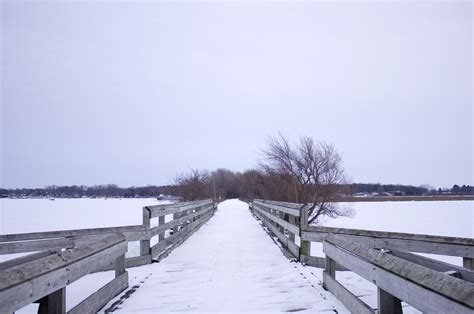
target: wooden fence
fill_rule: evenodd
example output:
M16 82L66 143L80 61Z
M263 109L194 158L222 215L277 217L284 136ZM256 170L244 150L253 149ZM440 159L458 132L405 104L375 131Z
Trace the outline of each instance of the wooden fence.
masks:
M323 275L323 286L330 291L347 307L353 312L362 313L376 313L373 309L353 294L336 280L336 263L342 265L349 270L354 272L377 286L377 313L402 313L401 300L424 312L441 313L474 313L474 288L473 279L474 271L459 267L453 267L446 264L429 259L425 262L423 257L416 256L416 262L406 259L406 253L400 257L388 250L375 249L340 236L332 236L324 239L323 250L326 255L327 265ZM438 270L432 269L435 264Z
M128 275L125 268L148 264L155 260L159 260L184 241L212 216L216 209L216 204L209 200L203 201L143 207L143 225L28 233L0 235L0 255L23 253L34 253L0 263L0 313L9 313L33 302L39 302L41 313L65 313L65 286L86 275L94 272L115 269L116 278L69 311L69 313L94 313L128 286ZM125 257L128 242L140 241L140 256ZM157 226L151 227L151 218L158 218ZM153 237L158 242L150 248L150 241Z
M335 279L335 271L350 270L375 283L379 288L379 310L388 313L399 308L399 298L422 310L430 311L431 308L415 302L406 295L401 295L394 292L390 285L391 283L400 289L401 285L414 279L408 274L429 274L440 281L427 283L422 287L410 288L409 292L421 291L416 296L421 298L425 296L436 299L444 305L443 309L459 310L461 312L472 311L474 296L473 292L474 266L474 239L417 234L324 227L308 225L307 206L302 204L278 202L263 200L256 200L249 205L251 210L278 238L283 246L289 250L298 260L307 265L326 269L324 276L324 286L338 297L353 312L374 312L371 308L354 296ZM386 268L384 272L373 272L374 266L379 259L368 260L368 256L387 251L391 260L401 260L392 268ZM414 254L413 252L463 257L463 268ZM326 257L311 256L311 242L321 242ZM467 294L460 294L462 299L454 298L440 287L444 285L467 291ZM385 274L396 273L398 287ZM387 287L383 284L379 286L378 282L390 282ZM295 238L295 234L299 235L299 245ZM358 268L353 265L363 265ZM433 295L429 291L435 290ZM448 274L459 277L454 278Z
M128 274L125 270L125 254L127 250L127 244L124 236L119 233L80 238L61 238L51 242L55 243L48 248L42 241L41 247L47 247L47 251L42 252L17 258L1 264L0 273L0 313L11 313L33 302L39 302L39 312L48 313L65 313L66 307L66 286L82 277L95 271L106 263L113 262L115 266L115 279L111 281L73 308L67 313L95 313L111 299L128 287Z

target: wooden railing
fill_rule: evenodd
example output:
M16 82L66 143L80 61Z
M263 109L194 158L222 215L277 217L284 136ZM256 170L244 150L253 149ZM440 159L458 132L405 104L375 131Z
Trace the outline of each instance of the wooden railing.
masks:
M359 243L340 236L331 236L324 239L323 250L326 255L326 268L323 274L323 286L330 291L347 307L353 312L362 313L375 313L375 311L336 280L336 263L342 265L349 270L354 272L377 286L377 313L402 313L401 300L424 312L449 313L473 313L474 307L474 271L440 262L405 252L393 252L389 250L377 249L367 246L366 242Z
M301 237L303 241L323 242L328 237L332 235L338 235L355 242L363 244L373 248L387 248L411 252L453 256L462 257L463 261L464 267L473 269L474 251L474 239L470 238L465 238L405 233L351 229L302 225ZM300 260L312 266L325 267L325 259L302 254Z
M378 286L378 312L383 313L401 313L400 299L423 311L472 313L474 302L474 239L417 234L312 226L308 225L307 207L302 204L277 202L264 200L256 200L249 205L251 210L294 256L307 265L326 269L323 275L324 282L323 286L339 298L351 312L371 313L375 311L335 280L336 271L353 271ZM463 257L463 268L418 255L411 252ZM311 242L319 242L323 244L323 251L327 257L311 256ZM300 235L300 247L295 240L295 233Z
M262 223L276 235L284 247L288 249L294 257L299 258L300 254L300 247L296 242L296 236L300 236L300 213L302 205L298 204L279 202L264 200L254 200L254 202L250 204L250 208L255 215L262 221Z
M2 252L18 252L33 249L47 249L41 252L17 258L0 264L0 313L11 313L33 302L39 303L39 313L66 313L66 286L84 276L93 272L107 264L113 261L115 268L115 278L69 311L67 313L95 313L114 297L128 287L128 274L125 270L125 254L127 250L127 243L123 234L116 233L85 237L70 237L51 240L49 246L44 240L38 241L18 242L13 245L0 245Z
M0 313L11 312L33 302L39 302L41 313L65 313L65 286L86 275L94 272L115 269L116 278L68 312L73 313L94 313L128 286L128 275L125 268L148 264L155 260L160 260L189 237L213 215L217 207L211 200L143 207L143 225L57 231L0 235L0 255L23 253L34 253L0 263ZM126 257L128 242L140 241L140 256ZM151 227L152 218L158 218L158 225ZM150 247L151 239L156 239L156 244Z
M149 254L154 260L159 260L164 257L172 250L180 244L190 236L213 215L218 205L211 200L181 203L174 205L166 205L148 206L143 209L143 223L146 228L150 230L150 238L141 241L140 246L141 255ZM158 218L158 226L151 228L151 219ZM157 236L157 243L150 247L150 240ZM172 215L172 220L166 221L166 215ZM170 232L166 231L173 230Z

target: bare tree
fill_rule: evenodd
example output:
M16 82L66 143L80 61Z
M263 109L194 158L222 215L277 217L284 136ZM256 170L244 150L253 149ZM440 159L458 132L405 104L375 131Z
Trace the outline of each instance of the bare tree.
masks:
M291 187L295 202L309 205L308 215L309 219L309 223L316 222L323 216L335 217L348 215L349 211L334 204L335 199L343 193L343 187L345 183L345 177L340 156L333 146L325 142L316 142L311 138L306 136L300 137L297 145L292 145L287 137L281 134L277 136L268 138L267 147L263 151L265 162L262 166L263 170L268 173L277 173L289 183Z
M209 194L210 182L209 180L210 176L208 170L191 169L189 173L182 174L177 176L174 181L175 189L175 193L180 196L185 200L193 201L206 198L210 196Z

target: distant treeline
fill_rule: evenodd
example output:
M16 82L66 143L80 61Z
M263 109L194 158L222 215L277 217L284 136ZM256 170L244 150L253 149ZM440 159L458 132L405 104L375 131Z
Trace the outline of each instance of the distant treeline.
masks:
M120 187L113 184L90 186L49 186L44 188L0 189L0 197L25 198L147 198L165 198L169 196L175 196L187 200L192 200L210 198L222 199L235 198L250 200L257 198L295 202L293 188L281 175L264 173L258 170L250 170L243 172L235 172L225 169L219 169L212 172L197 170L193 170L188 174L178 177L174 185L158 186L151 185L140 187ZM467 185L455 185L449 189L403 185L381 184L353 183L343 185L341 196L362 196L366 195L393 196L439 195L445 194L474 195L474 187Z

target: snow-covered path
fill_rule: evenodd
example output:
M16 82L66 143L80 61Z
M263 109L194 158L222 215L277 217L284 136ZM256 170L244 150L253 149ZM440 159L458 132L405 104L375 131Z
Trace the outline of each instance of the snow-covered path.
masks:
M138 289L119 306L118 312L161 312L190 310L199 312L248 311L260 312L265 311L303 311L310 312L327 311L348 312L334 296L323 290L315 276L308 276L308 271L303 271L301 265L287 259L251 214L246 203L236 200L229 200L220 204L215 215L193 235L161 262L136 268L129 269L130 277L130 286L141 285ZM108 304L120 299L119 296Z

